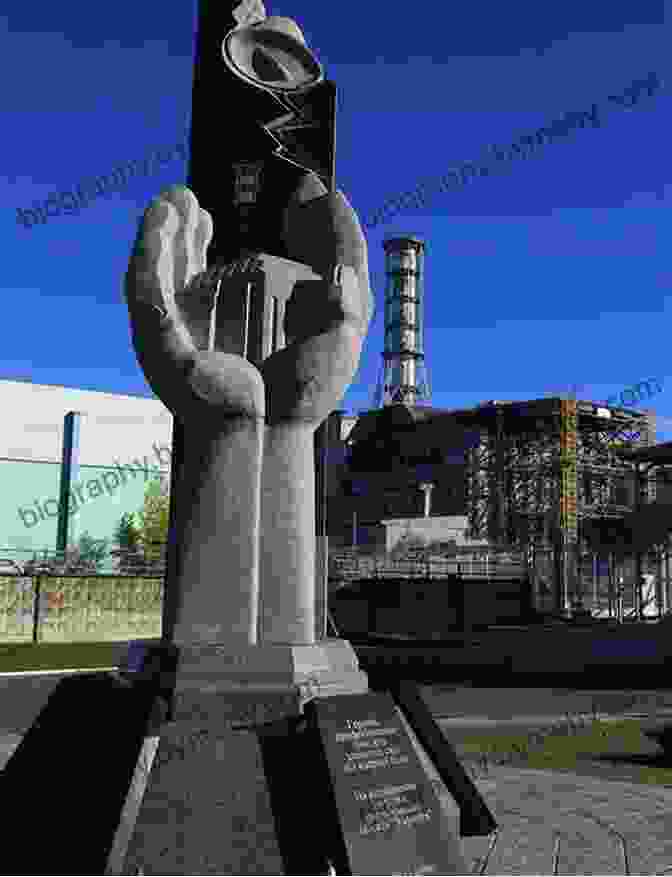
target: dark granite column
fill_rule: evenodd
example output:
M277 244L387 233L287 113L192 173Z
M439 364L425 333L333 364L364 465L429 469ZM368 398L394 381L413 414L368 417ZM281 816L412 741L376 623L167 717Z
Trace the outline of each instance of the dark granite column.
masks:
M240 23L233 11L244 5L238 0L199 0L198 23L192 97L190 152L187 186L213 218L214 234L208 253L208 265L225 264L239 258L242 250L253 246L260 251L280 256L286 255L281 235L282 213L304 171L271 155L269 136L260 128L257 120L277 114L278 104L265 93L248 86L227 69L222 57L223 37ZM171 485L170 536L167 556L165 593L162 623L162 640L172 643L180 597L175 583L181 564L181 541L174 537L181 528L177 518L179 489L185 458L184 426L176 416L173 427ZM234 203L236 162L263 160L265 166L260 196L254 212L252 239L241 231L240 214Z

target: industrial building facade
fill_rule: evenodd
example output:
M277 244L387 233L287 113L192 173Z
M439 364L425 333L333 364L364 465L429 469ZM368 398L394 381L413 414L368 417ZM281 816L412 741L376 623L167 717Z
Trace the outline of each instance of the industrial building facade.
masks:
M168 480L171 460L172 416L160 400L17 381L0 381L0 398L4 411L13 415L4 417L0 453L0 559L22 563L76 544L84 533L97 540L107 539L112 546L114 530L122 515L142 510L147 483L156 478Z
M672 507L668 478L672 473L672 445L655 446L655 414L563 398L522 401L493 400L466 410L445 411L431 407L422 338L424 244L415 234L386 239L385 339L381 377L372 408L355 419L337 411L330 429L327 527L331 554L347 547L361 553L388 553L405 536L413 535L442 553L458 550L518 551L533 582L535 604L540 610L563 611L578 601L600 613L602 604L616 602L620 586L629 582L637 591L632 610L646 615L642 590L648 588L648 603L658 614L670 608L669 532Z
M450 554L460 550L517 552L532 576L537 608L552 611L566 608L578 599L596 608L618 601L618 584L651 586L646 615L667 611L670 606L669 529L672 525L672 445L652 445L655 424L651 414L604 408L591 402L557 399L518 402L494 402L459 412L395 404L362 414L353 428L342 412L335 415L346 438L330 445L327 520L330 554L352 547L361 555L387 553L410 534L434 546L434 553ZM338 434L337 420L330 432L333 441Z

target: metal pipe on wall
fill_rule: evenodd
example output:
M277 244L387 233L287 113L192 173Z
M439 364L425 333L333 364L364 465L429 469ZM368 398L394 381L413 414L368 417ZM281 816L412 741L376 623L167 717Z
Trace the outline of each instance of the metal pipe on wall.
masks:
M608 557L608 597L609 617L612 618L614 613L615 581L614 570L614 557L613 552L609 552Z
M663 583L663 611L665 612L669 611L670 603L670 538L669 535L665 541L665 551L663 560L665 571Z
M57 543L56 547L58 552L65 552L69 546L74 545L77 534L77 516L72 513L76 510L76 502L73 492L73 486L79 478L80 466L79 467L80 453L81 427L83 412L71 411L65 415L63 432L62 455L60 475L57 529Z
M593 611L596 611L598 604L598 591L599 569L599 561L597 553L593 551Z

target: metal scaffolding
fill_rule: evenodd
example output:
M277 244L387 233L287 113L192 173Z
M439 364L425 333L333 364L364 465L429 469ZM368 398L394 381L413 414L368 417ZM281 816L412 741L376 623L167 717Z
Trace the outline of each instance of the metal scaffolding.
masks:
M456 418L467 427L479 429L482 438L475 447L466 451L466 498L470 537L520 550L532 565L538 552L552 554L553 601L555 610L566 611L574 598L581 599L579 573L582 551L604 547L604 522L621 522L637 502L636 467L621 452L651 445L653 437L652 416L624 409L610 409L587 402L559 398L518 402L492 401L469 411L455 412Z

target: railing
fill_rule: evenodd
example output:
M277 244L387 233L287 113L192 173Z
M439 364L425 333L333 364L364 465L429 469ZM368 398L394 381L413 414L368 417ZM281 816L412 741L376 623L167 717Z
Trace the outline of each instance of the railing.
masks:
M484 858L476 858L473 864L471 874L484 875L494 849L503 833L499 829L490 834L490 842ZM607 833L618 838L623 862L623 871L624 875L630 875L630 869L626 839L610 825L602 823L590 814L583 814L588 818L602 825ZM560 831L554 830L554 846L552 858L552 875L559 875L560 847L562 837ZM657 874L665 874L672 870L672 868L657 872Z
M165 572L166 544L157 542L144 548L128 549L114 548L106 552L103 559L96 561L85 555L77 548L69 548L65 550L57 550L46 548L39 551L24 549L1 549L0 554L0 574L15 572L24 575L46 574L51 575L137 575L162 576Z
M366 578L370 577L385 578L398 578L417 577L442 579L454 574L464 578L524 578L524 566L522 562L498 558L494 556L477 559L472 556L466 556L451 558L435 558L392 560L386 557L343 557L331 553L329 561L329 574L332 579Z
M631 875L630 857L628 851L628 844L625 837L609 823L586 811L578 811L582 817L598 825L608 836L612 837L618 842L619 854L623 875ZM552 832L554 838L553 851L548 854L549 864L552 869L544 873L560 874L560 856L561 841L564 841L563 850L567 847L572 848L567 832L554 827ZM490 839L487 851L483 857L478 857L473 860L471 874L485 875L486 871L493 852L501 839L506 837L507 832L498 829L490 835ZM657 877L661 875L672 874L672 865L666 865L662 870L641 872L637 873L650 873ZM498 874L508 873L500 868L496 870ZM576 838L582 838L582 834L576 832ZM572 871L568 873L579 873Z

